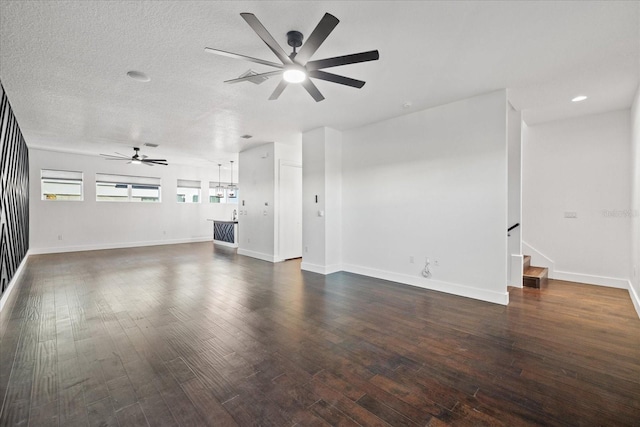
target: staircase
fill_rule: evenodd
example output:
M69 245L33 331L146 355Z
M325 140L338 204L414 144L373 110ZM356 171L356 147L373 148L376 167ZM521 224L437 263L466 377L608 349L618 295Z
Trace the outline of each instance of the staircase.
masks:
M523 285L527 287L537 288L546 287L548 283L548 268L544 267L531 266L531 256L527 255L524 255L523 281Z

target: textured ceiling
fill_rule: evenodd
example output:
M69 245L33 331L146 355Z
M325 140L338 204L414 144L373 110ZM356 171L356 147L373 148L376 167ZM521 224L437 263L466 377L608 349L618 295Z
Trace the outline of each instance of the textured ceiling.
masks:
M148 155L167 157L170 161L205 162L231 159L248 146L271 141L290 143L300 140L300 133L323 125L343 130L497 89L508 87L511 101L529 124L629 107L638 84L640 64L640 2L423 2L377 1L303 2L107 1L4 1L0 2L0 76L29 146L84 153L123 152L147 142L160 144L159 148L142 150ZM231 85L222 84L251 68L259 72L271 71L268 67L205 53L206 46L277 62L274 55L241 18L239 12L253 12L282 46L286 46L286 32L295 28L308 36L326 11L342 21L311 59L317 59L375 49L380 51L380 61L338 67L330 71L368 81L361 90L316 80L316 85L327 99L317 104L300 86L289 86L277 101L267 101L279 80L273 78L259 85L247 82ZM129 70L144 71L152 80L143 84L126 77ZM590 96L584 103L570 103L570 99L579 93ZM255 135L250 141L239 138L243 134ZM412 107L402 108L408 100Z

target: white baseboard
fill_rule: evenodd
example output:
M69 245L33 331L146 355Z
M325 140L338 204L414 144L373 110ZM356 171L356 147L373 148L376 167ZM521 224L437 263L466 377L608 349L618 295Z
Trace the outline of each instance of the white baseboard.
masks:
M19 280L27 261L30 254L30 250L28 250L20 264L16 270L9 284L3 293L0 299L0 311L2 311L11 294L15 287L15 285Z
M238 244L236 243L225 242L223 241L213 240L213 243L216 245L224 246L234 248L238 248Z
M302 261L301 264L301 270L308 271L320 274L326 275L341 271L342 271L342 266L338 264L331 265L325 266L314 264Z
M640 295L637 293L632 284L631 281L628 281L628 289L630 296L631 299L639 318L640 318Z
M98 250L115 249L151 246L178 244L213 241L210 235L205 237L199 237L180 239L161 240L151 241L127 242L102 244L98 244L71 246L58 247L38 248L29 249L30 254L47 254L54 253L77 252Z
M509 294L505 289L504 293L494 291L490 291L447 282L430 279L368 268L354 265L343 265L343 271L386 280L437 291L493 303L504 305L508 305L509 301Z
M600 276L577 273L560 271L555 271L554 279L588 284L623 289L629 289L628 280L624 279Z
M267 254L255 251L248 250L244 249L238 249L237 253L240 255L246 256L274 263L280 261L273 255Z

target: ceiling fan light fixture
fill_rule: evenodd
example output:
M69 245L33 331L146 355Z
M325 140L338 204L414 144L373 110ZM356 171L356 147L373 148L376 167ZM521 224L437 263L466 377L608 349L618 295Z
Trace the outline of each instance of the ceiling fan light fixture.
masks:
M138 159L132 159L131 162L131 164L141 164L142 162Z
M283 74L283 79L289 83L301 83L306 80L307 76L306 70L304 68L296 66L293 66L286 68Z

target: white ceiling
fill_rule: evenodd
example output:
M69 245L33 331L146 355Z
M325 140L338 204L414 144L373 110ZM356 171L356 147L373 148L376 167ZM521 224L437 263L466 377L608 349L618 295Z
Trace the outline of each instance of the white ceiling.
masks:
M343 130L501 88L509 88L511 103L522 112L528 124L630 107L640 77L640 2L514 2L286 1L216 2L194 1L4 1L0 2L0 77L29 146L92 154L117 151L127 153L146 142L161 144L159 148L145 148L142 153L175 161L214 162L230 160L248 146L273 141L288 143L300 141L300 133L323 125ZM317 104L300 86L289 86L277 101L267 101L279 80L274 78L258 86L252 83L222 84L251 68L259 72L272 71L268 67L205 53L206 46L277 62L276 58L238 13L253 12L287 51L285 32L295 29L308 36L326 11L342 21L311 59L318 59L375 49L380 50L380 60L334 68L329 71L368 81L361 90L322 81L315 83L327 99ZM125 75L130 70L140 70L152 77L149 83L136 82ZM570 99L580 93L590 96L584 103L570 103ZM239 138L243 134L255 135L250 141ZM409 100L411 108L402 107Z

